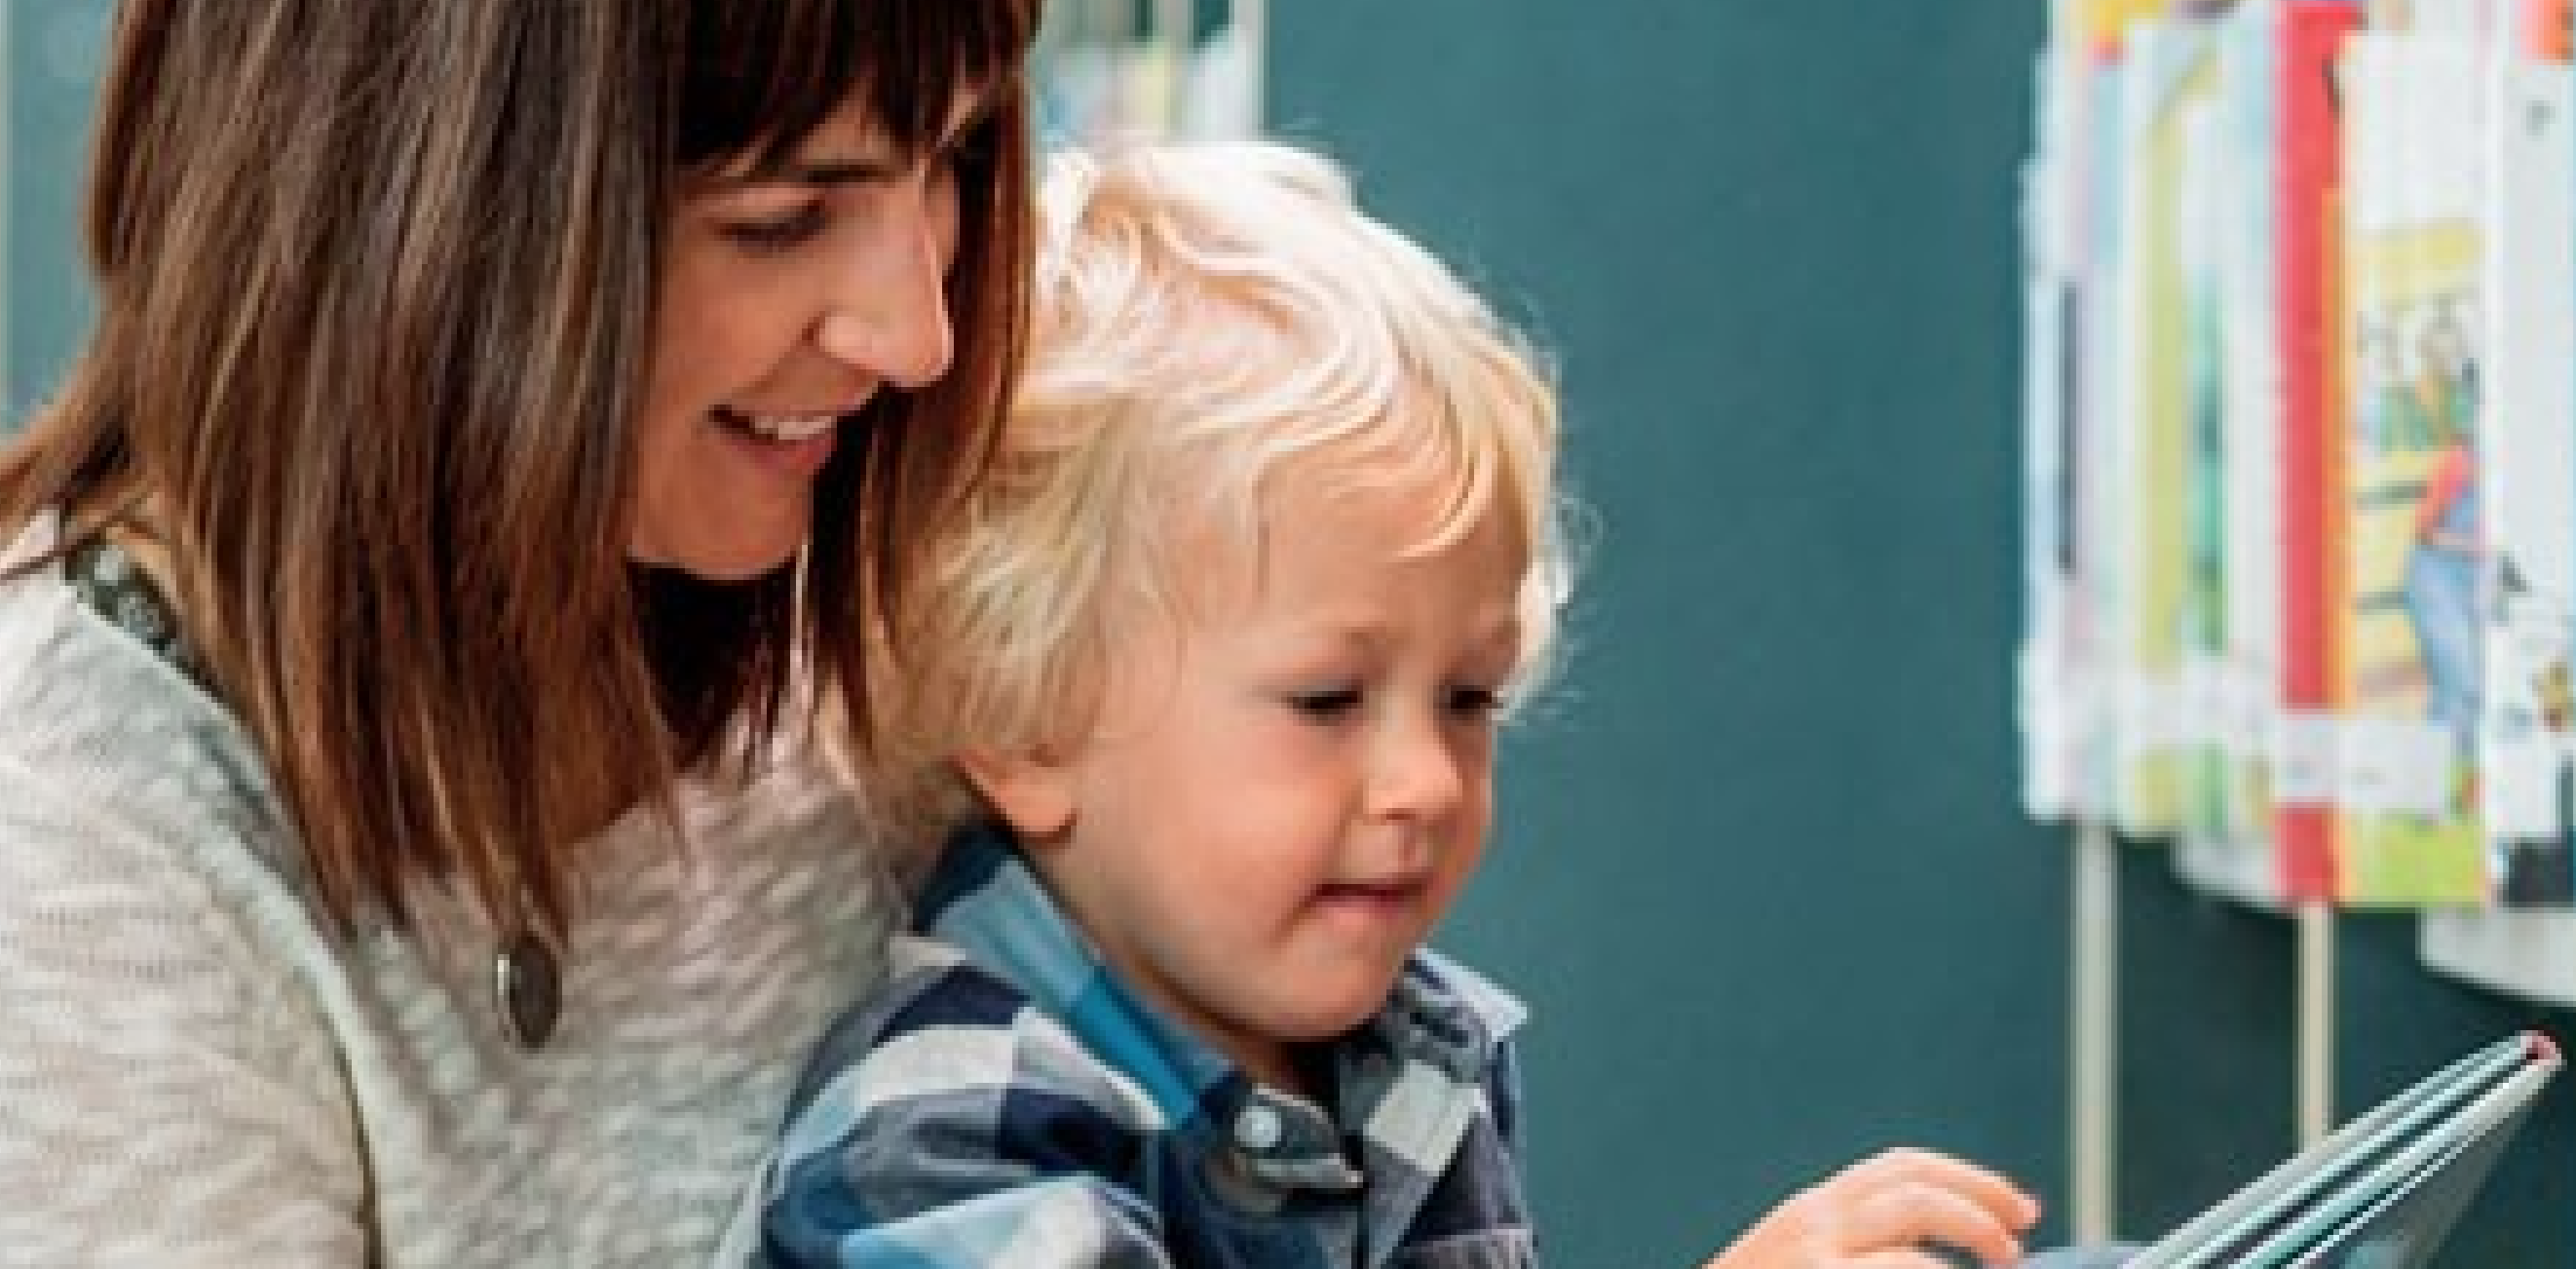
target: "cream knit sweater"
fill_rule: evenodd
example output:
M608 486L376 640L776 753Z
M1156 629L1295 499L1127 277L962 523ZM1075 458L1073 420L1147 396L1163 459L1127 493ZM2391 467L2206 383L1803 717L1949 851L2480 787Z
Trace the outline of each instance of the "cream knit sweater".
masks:
M456 907L430 913L427 937L334 944L293 876L292 849L252 748L223 711L45 571L0 584L0 1264L248 1267L675 1266L705 1263L775 1125L802 1055L838 1006L875 983L894 904L867 859L855 811L809 771L776 772L746 797L689 799L687 847L648 817L634 816L596 842L595 886L568 960L561 1026L542 1052L518 1052L498 1028L490 979L491 935ZM0 558L42 545L42 526Z

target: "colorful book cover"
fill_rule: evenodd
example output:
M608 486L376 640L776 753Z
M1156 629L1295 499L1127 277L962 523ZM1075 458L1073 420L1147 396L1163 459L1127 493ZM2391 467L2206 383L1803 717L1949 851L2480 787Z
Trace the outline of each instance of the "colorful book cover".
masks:
M2064 821L2074 816L2070 656L2072 528L2066 512L2069 454L2063 442L2070 414L2063 396L2072 284L2047 257L2044 189L2057 178L2047 158L2035 155L2023 172L2025 283L2023 322L2023 568L2021 637L2016 659L2016 712L2021 743L2021 787L2024 810L2037 821Z
M2334 897L2334 728L2340 656L2334 613L2343 520L2341 214L2341 135L2337 67L2343 45L2358 23L2358 10L2336 0L2288 0L2281 11L2278 105L2276 332L2281 387L2280 532L2282 547L2277 715L2271 737L2274 842L2282 897L2297 903Z
M2078 452L2077 368L2082 170L2082 72L2085 58L2067 47L2062 32L2033 62L2036 146L2023 172L2022 205L2026 286L2023 331L2023 608L2017 673L2024 807L2035 820L2062 821L2080 818L2078 745L2086 729L2078 703L2082 674L2074 471Z
M2525 39L2533 57L2543 62L2564 65L2576 60L2576 5L2567 0L2529 0L2523 11Z
M2274 845L2271 745L2279 703L2283 542L2280 508L2283 408L2278 322L2278 191L2281 149L2283 13L2277 4L2242 4L2218 17L2218 94L2212 119L2215 186L2210 210L2214 257L2213 387L2217 456L2215 525L2220 550L2205 711L2210 729L2199 796L2173 858L2176 874L2204 891L2265 907L2278 907L2281 897Z
M2081 83L2080 135L2084 159L2075 174L2073 322L2070 331L2069 499L2066 505L2074 593L2067 610L2073 654L2070 705L2074 712L2074 794L2080 816L2093 823L2117 824L2115 774L2120 764L2119 683L2114 656L2124 588L2117 583L2119 530L2128 489L2114 467L2122 413L2120 363L2124 341L2123 243L2132 174L2125 149L2129 128L2123 117L2129 64L2116 45L2089 47Z
M2191 511L2196 455L2192 364L2195 332L2185 195L2194 166L2192 147L2206 133L2197 126L2215 90L2213 44L2202 24L2175 20L2145 20L2129 28L2122 50L2122 154L2131 170L2116 246L2117 343L2111 453L2120 480L2111 572L2113 595L2110 663L2117 680L2114 821L2132 835L2167 835L2182 825L2199 716L2190 684L2196 610L2212 602L2205 577L2195 576Z
M2086 36L2095 50L2112 50L2122 45L2128 32L2140 24L2157 18L2171 7L2171 0L2082 0Z
M2483 325L2479 295L2483 164L2481 42L2452 32L2364 30L2352 34L2344 54L2347 351L2350 380L2340 634L2343 706L2337 725L2337 897L2348 904L2378 906L2480 901L2487 891L2474 759L2479 697L2477 395Z
M2478 482L2483 492L2484 675L2478 757L2493 896L2513 906L2564 906L2576 901L2576 767L2571 767L2570 634L2576 634L2576 154L2569 124L2572 83L2563 37L2566 5L2533 5L2492 44L2488 132L2485 356L2478 416Z
M2283 404L2277 324L2277 211L2281 14L2275 5L2246 3L2224 17L2220 28L2218 109L2214 117L2218 179L2214 212L2216 404L2219 432L2220 605L2212 701L2217 769L2209 831L2233 849L2268 858L2273 801L2270 745L2281 654L2282 533L2279 497Z
M2228 708L2232 567L2243 562L2230 547L2241 525L2227 495L2231 481L2243 472L2227 410L2228 367L2224 354L2226 281L2223 239L2235 199L2230 164L2223 36L2215 30L2204 36L2203 66L2175 102L2177 137L2174 259L2180 328L2180 405L2186 457L2180 542L2185 553L2181 619L2185 724L2178 828L2187 837L2226 838L2237 777Z
M2368 29L2391 33L2437 33L2481 40L2498 22L2505 4L2518 4L2522 0L2362 0Z

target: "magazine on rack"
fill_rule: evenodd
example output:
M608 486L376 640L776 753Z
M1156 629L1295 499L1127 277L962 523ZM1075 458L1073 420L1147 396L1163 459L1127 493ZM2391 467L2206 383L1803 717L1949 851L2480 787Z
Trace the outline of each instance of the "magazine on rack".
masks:
M2306 1149L2128 1261L2124 1269L2179 1269L2202 1266L2254 1269L2407 1269L2427 1264L2562 1059L2555 1042L2535 1031L2495 1042L2405 1089L2322 1141Z

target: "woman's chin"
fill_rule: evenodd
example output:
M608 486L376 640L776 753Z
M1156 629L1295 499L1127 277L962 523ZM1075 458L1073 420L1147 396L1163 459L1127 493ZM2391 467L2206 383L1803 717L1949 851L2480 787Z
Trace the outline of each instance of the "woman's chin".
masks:
M803 543L802 535L788 542L736 542L721 544L700 544L679 547L630 544L629 560L636 565L678 572L700 581L720 584L750 582L770 575L792 562Z

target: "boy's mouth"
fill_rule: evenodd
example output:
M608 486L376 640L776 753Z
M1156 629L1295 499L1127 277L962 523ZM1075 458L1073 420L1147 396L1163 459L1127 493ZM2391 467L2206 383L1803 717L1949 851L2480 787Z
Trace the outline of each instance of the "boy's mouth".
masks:
M1417 904L1428 891L1427 879L1412 877L1326 883L1317 891L1317 902L1330 906L1375 909L1407 909Z

